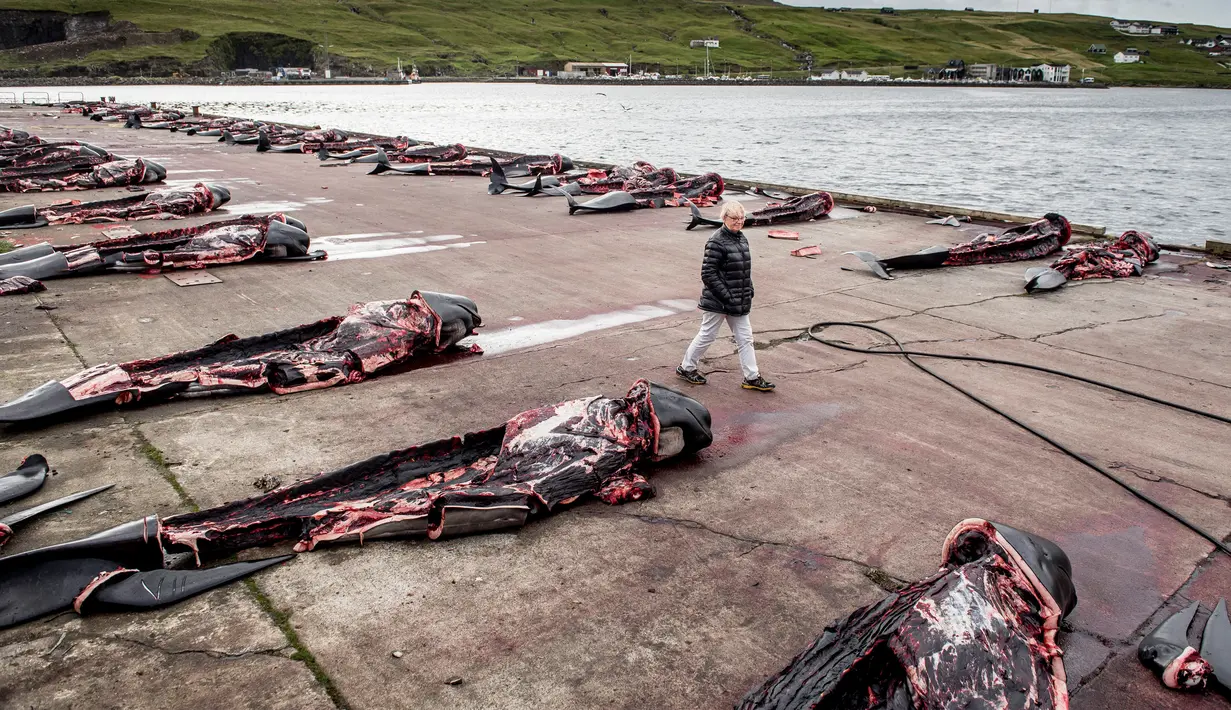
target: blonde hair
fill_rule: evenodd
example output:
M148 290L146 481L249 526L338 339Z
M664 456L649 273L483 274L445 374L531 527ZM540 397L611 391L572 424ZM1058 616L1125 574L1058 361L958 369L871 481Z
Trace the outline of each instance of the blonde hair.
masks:
M745 209L742 203L733 200L724 202L720 215L720 218L724 220L729 216L736 217L741 217L745 216Z

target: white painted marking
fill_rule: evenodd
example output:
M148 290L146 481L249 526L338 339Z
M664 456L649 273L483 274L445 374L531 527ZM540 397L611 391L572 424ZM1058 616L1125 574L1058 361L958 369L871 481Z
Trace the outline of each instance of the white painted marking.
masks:
M303 202L253 202L251 203L233 204L229 204L223 207L218 211L241 214L271 212L283 212L299 210L306 206Z
M329 240L339 242L351 241L370 238L396 236L402 232L377 232L375 233L359 233L332 235L318 237L315 241Z
M167 174L180 174L203 173L209 173L224 172L220 169L181 169L177 170L166 170Z
M326 250L331 258L372 258L376 256L382 256L438 250L447 247L439 246L432 247L428 245L454 241L463 238L458 234L435 235L424 237L409 237L385 238L399 233L361 233L353 234L312 238L312 247ZM357 254L364 256L353 256Z
M471 246L487 243L483 241L448 244L425 244L421 239L419 244L407 244L412 239L396 240L385 240L352 244L344 243L334 245L314 239L311 244L315 248L324 248L330 261L357 259L378 258L408 254L422 253L457 248L467 248Z
M151 184L151 186L162 187L175 187L192 186L209 178L185 178L181 179L164 180L162 183ZM211 184L227 186L231 186L240 184L249 185L255 184L253 180L246 178L240 178L224 177L218 179L210 180Z
M486 333L464 340L463 344L475 343L481 346L486 354L492 355L524 349L575 337L591 332L613 328L653 319L672 316L695 309L697 302L683 299L662 300L654 304L643 304L628 309L593 315L573 320L554 320L541 323L512 327L490 333Z

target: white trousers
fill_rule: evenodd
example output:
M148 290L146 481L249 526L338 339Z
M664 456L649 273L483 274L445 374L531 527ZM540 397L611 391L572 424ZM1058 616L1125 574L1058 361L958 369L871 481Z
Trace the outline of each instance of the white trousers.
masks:
M683 369L689 371L697 369L698 363L712 343L716 340L721 324L725 321L733 334L737 345L741 367L745 379L750 380L756 379L759 375L753 344L753 335L749 316L732 316L703 310L700 330L689 346L682 361Z

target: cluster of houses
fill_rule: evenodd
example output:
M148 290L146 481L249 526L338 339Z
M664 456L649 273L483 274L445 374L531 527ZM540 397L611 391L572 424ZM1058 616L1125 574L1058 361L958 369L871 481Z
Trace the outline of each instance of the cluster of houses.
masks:
M1133 35L1179 35L1179 30L1178 26L1170 25L1155 25L1147 23L1113 20L1110 23L1113 28L1122 33Z
M1206 49L1209 57L1214 57L1227 56L1231 55L1231 35L1217 35L1213 38L1206 38L1182 40L1181 43L1197 49Z
M1070 65L1041 64L1027 67L1014 67L991 64L966 64L962 59L952 59L943 67L924 67L922 79L893 79L893 81L945 81L989 83L1022 83L1035 82L1057 84L1067 84L1070 80ZM809 77L814 81L886 82L891 80L890 75L870 75L866 71L852 72L834 70ZM906 66L907 70L918 70L918 66Z
M312 69L304 67L278 67L272 71L249 68L238 68L229 73L231 77L238 79L246 79L267 80L276 79L280 80L291 79L311 79L313 74Z

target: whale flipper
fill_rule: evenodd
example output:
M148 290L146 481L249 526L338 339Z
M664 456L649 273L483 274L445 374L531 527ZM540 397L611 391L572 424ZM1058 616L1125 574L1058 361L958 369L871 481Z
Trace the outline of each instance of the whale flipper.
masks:
M1200 652L1202 657L1209 663L1216 679L1225 688L1231 689L1231 620L1228 615L1226 598L1220 600L1208 620L1204 629Z
M45 457L40 454L32 454L24 459L16 470L0 477L0 504L21 498L33 493L42 487L50 470L48 463Z
M1027 270L1025 275L1026 283L1025 288L1028 294L1040 291L1052 291L1064 286L1067 281L1066 277L1056 270L1046 267L1034 267Z
M1209 666L1188 643L1188 630L1200 606L1198 602L1194 602L1186 608L1171 615L1140 641L1138 648L1138 657L1142 664L1159 676L1165 686L1175 689L1186 689L1204 685L1209 671Z
M79 613L96 612L112 612L151 609L170 605L232 582L267 568L293 559L295 555L289 554L258 560L241 562L203 569L133 571L123 575L115 575L96 587L86 589L73 603Z

